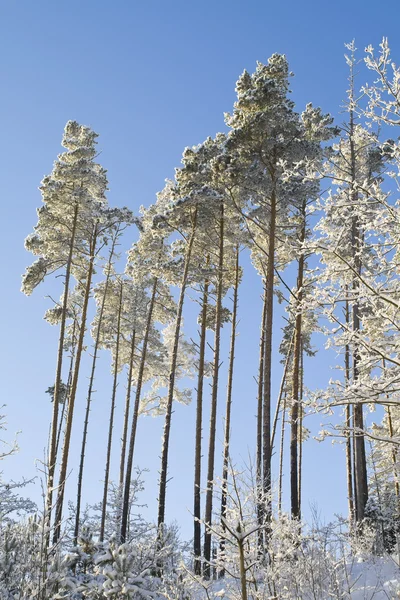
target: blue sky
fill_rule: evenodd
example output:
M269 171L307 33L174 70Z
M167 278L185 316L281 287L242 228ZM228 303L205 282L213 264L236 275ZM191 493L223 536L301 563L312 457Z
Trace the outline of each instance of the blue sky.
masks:
M141 2L89 0L64 3L2 0L0 7L1 131L0 161L2 165L3 229L1 239L2 272L1 403L7 403L8 439L19 429L20 453L2 464L6 477L17 479L35 476L35 459L42 459L49 428L50 408L45 389L53 383L58 332L41 319L50 302L44 298L61 284L39 287L29 299L19 292L21 274L31 260L22 243L36 222L36 207L40 205L39 184L58 154L64 123L71 118L93 127L99 133L100 161L108 170L110 205L128 205L133 211L152 202L166 177L172 177L184 147L196 144L224 129L223 113L232 109L235 82L244 68L253 71L257 60L264 61L274 52L286 53L295 76L292 80L293 98L299 111L310 101L341 121L340 107L347 88L344 43L354 38L362 56L364 47L370 43L377 47L383 35L388 36L395 61L400 62L398 27L400 12L397 0L379 4L369 1L254 1L183 2L178 0ZM240 330L234 415L233 446L237 461L247 461L254 451L255 413L255 382L257 366L260 302L257 276L249 272L243 281L240 304ZM310 440L305 446L304 507L315 501L326 518L346 510L343 448ZM194 407L176 407L173 424L167 517L180 519L183 536L190 537L194 419ZM93 502L100 500L110 383L108 356L102 357L90 435L86 499ZM143 468L149 468L146 491L141 500L150 506L146 514L155 515L162 420L144 419L140 426L136 461ZM330 376L327 353L323 351L309 365L305 383L312 388L325 386ZM80 433L78 405L70 477L72 490ZM120 409L118 408L114 468L117 464ZM84 372L79 393L81 407L85 396L86 376ZM364 67L360 65L359 85L369 76ZM278 361L274 367L274 379L279 386L280 368ZM41 496L38 482L31 491L37 500ZM322 417L312 419L313 432L317 430ZM127 235L127 247L136 236L133 230ZM220 408L226 395L221 387ZM222 418L217 438L222 439ZM120 383L120 405L124 391Z

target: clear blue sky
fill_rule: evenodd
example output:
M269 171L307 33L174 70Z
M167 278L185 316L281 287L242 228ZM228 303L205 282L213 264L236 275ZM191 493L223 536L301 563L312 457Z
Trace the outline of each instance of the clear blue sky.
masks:
M139 206L151 203L166 177L171 177L185 146L196 144L224 128L223 113L232 109L235 81L244 68L253 71L257 60L264 61L274 52L285 53L295 74L291 87L299 111L310 101L341 119L340 108L347 86L343 44L355 38L362 58L363 48L370 43L377 47L383 35L388 36L395 61L400 62L398 30L400 11L398 0L389 0L384 5L369 1L287 0L281 3L266 0L185 2L176 0L143 2L90 0L62 3L43 0L38 2L3 0L0 7L1 143L3 226L1 241L2 272L1 315L1 393L9 426L8 437L20 429L20 454L2 463L6 477L18 479L35 475L34 459L43 458L51 412L45 389L53 383L57 332L41 319L48 303L43 296L56 288L42 286L28 299L19 292L21 274L31 260L22 243L36 222L35 208L41 204L38 186L59 151L64 123L71 118L93 127L100 134L101 164L108 169L110 205L127 205L137 213ZM240 313L241 318L234 413L233 453L239 462L254 452L255 376L258 351L259 305L258 279L249 272L243 283ZM311 440L305 446L305 506L314 500L327 518L346 509L343 449ZM185 538L190 536L194 421L194 407L177 409L174 414L167 512L168 519L179 518ZM86 499L92 502L100 500L110 385L108 356L103 358L96 386L97 392L90 432ZM155 514L162 420L146 420L140 424L137 456L139 466L150 469L143 501L149 504L148 514ZM322 350L309 366L305 382L312 388L325 386L331 374L327 366L327 354ZM81 427L76 426L71 464L72 489ZM86 373L81 380L79 404L84 404ZM31 490L36 499L41 495L39 483ZM360 64L360 85L368 75ZM119 408L115 439L119 436L121 412ZM276 383L280 378L280 366L273 367ZM312 420L313 431L317 431L321 417ZM123 386L121 382L119 400L122 405ZM221 388L221 409L226 392ZM222 419L217 437L222 438ZM82 410L78 407L76 425Z

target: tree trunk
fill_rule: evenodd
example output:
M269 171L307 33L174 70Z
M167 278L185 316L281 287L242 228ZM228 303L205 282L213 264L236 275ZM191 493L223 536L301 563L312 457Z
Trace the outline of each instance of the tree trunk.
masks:
M82 315L77 347L74 371L72 382L71 391L68 403L66 424L64 440L60 470L56 511L53 536L53 542L56 544L60 536L64 496L70 445L74 408L80 369L80 365L84 342L85 331L86 329L87 311L91 288L95 257L95 252L97 237L97 229L96 227L90 246L90 257L85 288L82 311Z
M234 371L235 348L237 325L238 294L240 270L239 267L239 247L236 247L236 254L235 277L234 287L231 336L228 374L225 425L223 462L222 483L221 506L221 524L224 533L225 531L225 523L227 507L227 490L228 474L230 451L231 408L232 402L233 375ZM225 538L220 541L220 551L222 558L225 551ZM221 571L221 576L224 574Z
M292 396L291 419L290 460L291 503L291 516L295 519L299 518L299 504L298 461L298 442L299 402L301 382L301 360L302 338L302 312L303 288L305 261L304 252L301 248L298 264L296 307L294 339L292 379ZM305 241L306 227L306 200L304 200L301 209L300 215L302 220L299 241L300 249Z
M298 482L299 515L299 519L301 519L302 488L302 475L303 453L303 418L304 414L303 403L304 381L304 362L303 339L301 342L301 349L300 372L300 388L299 409L300 413L299 418L299 449Z
M248 600L247 589L246 572L245 561L244 546L244 542L242 538L237 538L239 553L239 560L240 574L241 588L242 600ZM238 534L242 533L241 532L241 528L239 523L238 528Z
M202 432L202 421L203 399L204 377L205 351L207 329L206 322L207 317L208 297L209 283L206 279L204 285L201 318L201 325L199 351L199 365L198 370L197 393L196 425L195 444L194 494L194 571L196 575L201 575L201 525L200 521L201 517L201 454Z
M294 341L294 331L287 351L284 369L281 382L277 405L275 415L271 439L271 452L273 450L278 418L278 412L283 399L281 430L280 451L279 466L278 487L278 512L281 513L282 507L282 494L283 472L284 441L285 433L285 427L287 396L285 388L287 374L292 357L292 353Z
M287 402L286 391L284 394L282 411L281 430L280 448L279 463L278 489L278 515L281 515L282 511L282 497L283 475L283 467L284 445L285 432L286 416L286 406Z
M93 352L92 362L86 404L85 416L81 448L79 471L78 475L77 496L74 535L74 545L76 545L79 533L80 523L79 524L80 516L84 467L89 417L90 413L94 382L101 331L106 299L111 273L112 260L114 255L116 242L117 241L119 228L113 238L106 269L106 277L103 295L99 313L98 326Z
M204 557L203 574L206 578L210 578L211 540L211 532L208 528L212 523L213 486L215 453L216 423L217 408L220 353L221 318L222 302L223 278L224 250L224 204L221 200L220 211L219 236L219 257L215 324L214 353L211 407L207 478L207 484L205 514L204 551Z
M271 496L271 386L272 354L273 303L274 283L275 253L276 207L276 193L273 189L270 202L270 224L269 229L268 252L266 286L266 316L265 339L264 369L263 380L263 488L265 507L265 517L269 521L272 515Z
M105 472L102 506L101 521L99 539L100 543L104 541L104 536L107 508L107 502L110 467L114 419L116 395L118 380L118 368L120 339L120 329L122 308L123 296L123 285L121 280L120 285L119 307L118 311L116 337L116 344L114 362L114 372L112 393L110 410L109 423L108 439Z
M353 476L353 469L352 460L353 456L352 452L351 433L351 409L350 405L346 405L346 456L347 478L348 508L349 506L349 522L352 527L355 517L354 510ZM350 349L348 344L345 345L345 379L346 387L350 385ZM346 284L345 291L346 295L345 312L346 326L350 327L350 319L349 302L347 298L348 294L348 286Z
M188 279L192 249L195 237L197 222L197 206L193 216L192 230L186 249L184 267L178 304L173 347L169 377L169 381L166 410L164 425L161 459L158 505L158 531L159 541L162 545L163 532L162 530L165 520L165 508L167 479L168 459L169 443L171 424L173 399L175 384L176 369L178 354L181 325L185 295Z
M54 394L52 422L51 429L49 454L48 465L48 475L46 505L46 513L48 524L50 528L51 519L52 503L54 483L54 477L57 458L57 432L59 407L58 400L62 375L63 351L68 301L72 261L76 232L79 208L78 204L75 204L70 243L64 285L64 292L58 349ZM49 544L50 538L48 534L47 539L47 545Z
M59 420L57 436L56 447L56 456L57 456L64 418L66 410L68 396L71 385L73 372L74 363L76 347L76 338L75 340L76 332L76 328L77 324L75 320L74 322L72 336L72 344L70 360L68 376L67 385L64 400L63 406Z
M135 398L131 428L128 454L124 488L124 493L122 509L121 534L121 543L125 543L127 535L129 516L130 493L135 443L138 417L139 413L140 399L143 382L143 378L147 355L147 349L152 322L153 313L157 289L158 279L154 278L151 296L148 310L145 330L143 340L142 349L138 372L136 387Z
M134 328L131 335L130 357L129 361L127 385L126 399L125 403L124 420L121 449L120 468L120 476L119 481L121 491L124 481L125 465L127 439L129 420L131 393L133 373L135 350L135 343L136 333Z
M395 445L393 445L391 454L393 467L393 471L394 487L396 498L396 503L397 513L396 517L398 521L400 518L400 491L398 471L397 465L398 461L398 447ZM387 404L386 409L388 424L388 430L390 438L393 438L394 434L393 423L392 418L391 407ZM396 531L396 537L398 560L398 566L400 566L400 536L398 531ZM383 368L384 374L386 371L386 363L384 358L383 360ZM389 399L389 394L387 394L387 399Z
M263 389L264 367L265 341L266 317L267 305L265 288L264 286L262 319L260 333L260 354L259 361L258 384L257 407L257 428L256 451L256 474L257 496L257 518L259 526L258 531L258 545L259 555L263 550L263 508L261 500L263 487L262 480L262 447L263 449L262 438L263 410Z
M354 405L354 425L356 429L354 436L355 458L355 480L356 520L360 521L364 518L365 508L368 498L368 486L364 431L363 412L362 404ZM361 328L358 297L360 284L359 277L362 267L360 255L360 224L357 216L353 216L351 232L354 267L357 274L353 278L352 287L354 299L352 309L352 320L353 332L357 335ZM350 147L351 175L351 198L354 209L358 204L359 198L356 186L356 154L354 142L354 115L353 110L350 110L350 133L349 137ZM353 351L353 383L356 383L359 377L359 368L360 356L357 342L355 339Z
M281 404L284 393L287 376L287 374L292 357L292 353L294 341L294 332L289 344L286 357L279 391L275 413L274 418L271 437L271 452L273 452L274 444L276 433L277 425L279 414Z

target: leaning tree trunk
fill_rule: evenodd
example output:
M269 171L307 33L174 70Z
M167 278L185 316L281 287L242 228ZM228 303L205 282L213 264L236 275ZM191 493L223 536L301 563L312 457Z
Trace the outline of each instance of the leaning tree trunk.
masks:
M208 460L206 501L205 510L204 556L203 574L206 578L210 578L211 542L211 532L209 528L212 523L213 487L215 452L216 424L217 407L220 353L221 320L222 304L223 276L224 252L224 204L221 200L220 211L219 236L219 257L215 324L214 356L213 367L213 373L210 424Z
M302 248L305 240L306 228L306 200L304 200L301 209L301 217L302 221L299 239L299 244L301 249L298 264L297 289L294 338L292 378L292 396L291 419L290 458L291 507L291 517L298 520L300 514L299 503L298 463L299 425L299 404L301 381L301 360L302 338L302 310L303 290L305 259L304 252Z
M275 239L277 202L275 189L272 191L270 202L270 218L266 283L266 315L265 338L264 366L263 383L263 482L264 504L265 508L264 517L268 522L272 515L271 491L271 388L272 352L273 305L274 283L275 257Z
M84 467L89 419L95 376L101 333L102 324L104 313L107 293L110 281L112 260L114 255L116 242L118 237L119 227L113 238L106 269L106 276L103 295L100 307L96 337L93 352L91 370L89 381L82 439L78 477L76 511L75 517L74 540L76 546L80 525L80 517Z
M123 296L123 284L121 280L120 285L119 307L118 310L116 337L116 343L114 361L114 372L112 393L110 410L108 438L106 459L102 506L100 531L99 538L100 543L104 541L104 536L107 508L107 502L111 455L114 419L116 395L118 380L118 369L120 340L120 331Z
M184 267L178 304L174 336L174 340L169 375L166 410L164 425L161 459L158 505L158 540L161 546L163 542L163 528L165 520L165 510L167 479L169 440L170 436L173 400L178 353L181 325L186 288L188 283L188 278L192 251L197 225L197 206L193 216L192 229L185 253Z
M128 431L131 394L135 352L135 346L136 332L134 327L131 336L130 351L126 394L124 414L123 430L121 444L120 470L119 485L121 491L124 483L125 465L126 451Z
M232 323L228 374L226 407L225 422L224 447L223 458L221 506L221 523L223 532L225 533L225 523L227 511L228 473L230 450L231 409L232 403L232 396L233 380L237 323L238 294L240 274L239 263L239 247L236 247L236 253L235 276L233 300ZM222 538L220 544L220 553L223 558L225 551L225 539ZM221 571L220 575L224 575L224 571Z
M203 398L204 378L205 353L207 326L207 318L208 298L209 282L206 280L204 284L202 304L201 319L200 341L199 346L199 364L198 369L197 392L196 423L195 446L194 490L194 540L193 544L194 556L194 571L196 575L201 575L201 525L200 521L201 517L201 459L202 425Z
M74 209L74 213L72 227L68 257L67 261L64 285L64 291L58 348L58 352L54 392L53 410L48 463L48 476L46 502L46 516L48 527L50 527L51 519L52 503L54 483L54 477L57 458L57 437L58 415L59 409L58 398L61 384L63 357L63 352L67 315L67 311L72 261L77 226L79 207L77 203ZM47 534L47 546L51 538Z
M68 403L66 425L60 470L58 490L53 537L53 542L56 544L60 536L61 530L62 515L66 480L70 445L75 401L79 376L81 358L83 350L86 325L88 304L91 290L92 279L94 267L96 242L97 242L97 229L96 227L90 246L90 256L84 294L81 323L80 328L77 347L74 371L69 399Z
M158 279L154 278L152 290L147 315L147 317L143 340L141 356L138 371L134 404L127 461L124 488L124 492L122 508L121 527L121 544L126 541L129 517L130 495L134 451L136 436L137 424L139 413L140 401L144 372L147 356L147 350L152 323L153 312L154 308L156 295L157 291Z

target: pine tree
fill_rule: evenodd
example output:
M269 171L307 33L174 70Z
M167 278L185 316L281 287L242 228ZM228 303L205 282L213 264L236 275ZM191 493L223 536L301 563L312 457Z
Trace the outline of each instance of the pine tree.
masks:
M66 152L60 154L50 175L44 178L40 187L44 206L38 210L38 223L33 234L26 239L25 245L27 249L39 257L27 270L23 277L22 290L28 295L49 274L65 268L63 301L54 390L54 397L58 398L62 381L63 352L71 274L80 279L78 262L88 256L94 230L86 225L93 222L93 213L98 213L105 202L105 194L107 183L105 172L94 160L96 154L95 145L97 135L90 128L80 125L75 121L69 121L66 125L62 142ZM50 519L56 462L57 431L59 403L54 401L48 463L47 510ZM75 362L79 361L77 352Z

